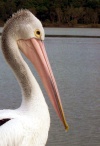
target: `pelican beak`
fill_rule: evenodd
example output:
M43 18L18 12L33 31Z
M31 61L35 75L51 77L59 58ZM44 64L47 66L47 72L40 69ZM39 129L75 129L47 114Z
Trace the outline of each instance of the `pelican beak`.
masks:
M18 41L18 45L20 49L26 56L34 65L39 74L42 81L50 99L59 117L63 123L66 130L68 130L68 125L65 119L65 117L62 105L60 98L60 97L57 86L52 70L48 59L44 45L44 43L40 40L33 38L26 40L20 40Z

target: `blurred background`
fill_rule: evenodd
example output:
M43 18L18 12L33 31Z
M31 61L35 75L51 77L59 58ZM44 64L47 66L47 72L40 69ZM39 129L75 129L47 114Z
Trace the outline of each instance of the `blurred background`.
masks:
M28 9L33 13L41 20L44 25L44 26L68 27L100 27L100 0L0 0L0 25L2 26L4 23L12 14L13 13L20 9L24 8Z

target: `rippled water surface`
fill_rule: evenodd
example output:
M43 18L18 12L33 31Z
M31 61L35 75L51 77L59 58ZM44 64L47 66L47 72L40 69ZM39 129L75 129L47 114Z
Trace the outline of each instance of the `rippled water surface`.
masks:
M49 59L57 82L65 112L66 117L70 127L68 132L65 132L63 127L55 113L44 89L37 74L28 60L26 60L35 76L40 84L46 98L46 100L49 106L51 117L51 124L47 146L100 146L100 39L98 38L46 38L45 43ZM8 66L5 62L2 56L2 54L0 51L0 108L15 108L19 106L21 102L21 94L19 86L13 74Z

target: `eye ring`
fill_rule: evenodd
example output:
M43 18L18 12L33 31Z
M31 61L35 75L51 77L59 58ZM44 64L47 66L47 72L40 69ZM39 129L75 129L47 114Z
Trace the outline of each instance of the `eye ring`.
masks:
M34 32L35 36L39 39L41 38L41 33L39 29L36 29Z

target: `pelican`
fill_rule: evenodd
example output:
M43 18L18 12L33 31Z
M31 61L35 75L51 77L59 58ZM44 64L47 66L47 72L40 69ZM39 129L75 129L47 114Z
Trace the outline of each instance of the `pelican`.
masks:
M22 94L22 102L19 108L17 109L11 110L13 109L8 109L0 110L0 146L45 146L48 136L48 134L50 126L50 116L48 108L42 92L36 80L25 61L24 60L20 52L21 51L32 63L36 69L43 83L49 97L57 114L64 125L65 129L68 130L68 125L65 119L64 113L59 94L56 82L52 71L50 65L45 49L45 47L43 41L45 37L44 30L40 21L28 10L21 10L12 15L12 16L6 23L3 30L1 42L2 46L2 51L5 58L8 64L9 64L13 71L18 81L21 88Z

